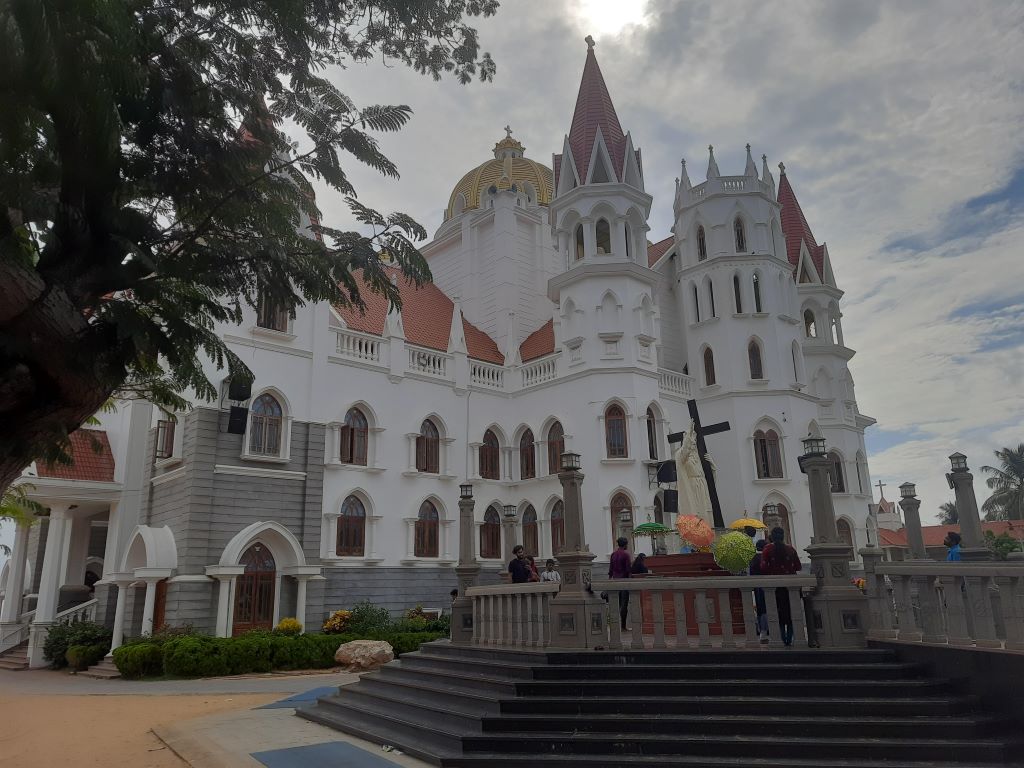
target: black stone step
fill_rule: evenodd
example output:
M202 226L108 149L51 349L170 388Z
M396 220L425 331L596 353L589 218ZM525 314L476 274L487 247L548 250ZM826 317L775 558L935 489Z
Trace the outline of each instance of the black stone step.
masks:
M588 716L604 714L621 715L641 715L653 712L664 714L752 715L783 711L793 715L846 716L852 718L858 713L897 717L958 715L978 710L978 700L972 696L909 697L894 699L865 696L781 698L756 690L747 695L717 695L713 690L686 696L681 695L639 700L628 696L553 696L510 699L501 699L500 713L511 715L519 714L576 715Z
M500 694L515 695L517 682L511 679L485 675L467 670L418 668L413 665L405 665L399 660L385 665L368 676L375 679L390 680L407 680L411 678L427 681L432 681L464 690Z
M493 733L465 736L462 741L463 753L481 752L531 755L550 754L575 754L593 756L624 755L682 755L718 757L757 757L769 750L777 757L834 759L925 760L946 764L972 760L999 764L1012 756L1008 742L989 739L924 739L791 736L784 739L768 740L756 732L740 736L692 734L661 735L621 732L605 734L585 733Z
M408 699L412 697L441 706L457 707L467 705L477 708L481 714L498 714L501 708L498 695L477 691L473 691L431 680L424 680L411 675L404 678L387 678L364 675L357 684L360 690L370 695Z
M991 734L1007 722L1003 720L987 716L943 717L906 716L899 718L864 715L781 715L764 713L779 711L775 709L764 709L761 713L744 715L732 713L725 717L717 714L682 715L666 714L591 714L584 716L537 714L509 715L483 718L482 726L484 733L502 731L508 732L617 733L741 735L756 734L767 738L781 736L862 736L866 733L879 738L942 738L965 739L981 737Z
M337 695L319 698L319 704L328 708L351 710L358 712L393 714L411 722L438 727L456 732L482 732L483 713L480 708L464 700L455 702L427 698L411 691L383 691L362 689L358 683L350 686L344 686Z
M455 656L421 651L402 655L403 667L409 669L431 669L473 671L489 677L505 677L515 679L533 679L535 669L543 668L543 665L538 666L536 662L532 664L520 661L468 658L462 658Z
M640 768L674 768L678 766L693 766L700 768L933 768L951 768L950 763L937 763L933 761L903 760L797 758L772 756L770 748L764 754L754 757L719 757L683 755L659 756L616 755L611 756L559 754L533 755L528 760L528 768L629 768L634 765ZM524 768L524 758L520 755L496 753L479 753L472 755L446 758L440 761L443 768ZM1017 763L971 761L954 764L958 768L1006 768Z

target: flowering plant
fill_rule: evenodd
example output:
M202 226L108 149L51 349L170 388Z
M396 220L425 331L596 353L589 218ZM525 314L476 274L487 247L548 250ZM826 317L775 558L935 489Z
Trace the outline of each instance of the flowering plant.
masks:
M303 627L302 623L295 618L290 617L281 619L274 629L275 633L291 636L302 634Z
M866 578L861 577L851 579L854 586L855 586L863 592L866 592Z
M348 628L352 615L352 611L342 609L334 612L324 623L322 628L324 633L329 634L341 634Z

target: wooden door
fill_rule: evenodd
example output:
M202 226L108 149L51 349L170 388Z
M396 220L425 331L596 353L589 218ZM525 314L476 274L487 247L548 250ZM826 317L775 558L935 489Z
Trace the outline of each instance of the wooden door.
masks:
M276 576L276 565L270 550L263 544L254 544L242 556L240 564L245 566L245 572L237 578L235 595L232 634L237 635L253 630L272 628L274 607Z

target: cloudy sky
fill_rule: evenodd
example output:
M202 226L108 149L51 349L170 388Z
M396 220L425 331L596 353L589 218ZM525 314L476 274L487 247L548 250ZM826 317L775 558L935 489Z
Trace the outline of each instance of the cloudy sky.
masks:
M495 18L478 23L483 45L496 59L499 71L492 84L435 83L399 66L359 65L337 73L335 82L360 103L409 103L416 115L403 132L384 137L383 145L403 173L398 183L356 171L360 197L381 208L405 210L434 232L453 186L465 171L486 159L508 123L534 159L548 163L568 130L590 33L621 121L643 152L646 186L655 197L650 236L654 241L670 234L672 189L680 158L686 157L694 183L702 177L710 142L723 173L741 173L747 141L775 167L782 160L818 241L827 241L839 285L846 293L843 305L845 340L859 352L851 363L861 410L879 420L867 435L873 481L886 481L889 499L903 480L917 481L926 516L951 497L944 478L948 453L964 451L973 467L992 462L992 449L1024 441L1024 148L1024 2L940 0L892 3L789 0L761 3L697 0L507 0ZM340 205L321 194L327 220L344 220Z

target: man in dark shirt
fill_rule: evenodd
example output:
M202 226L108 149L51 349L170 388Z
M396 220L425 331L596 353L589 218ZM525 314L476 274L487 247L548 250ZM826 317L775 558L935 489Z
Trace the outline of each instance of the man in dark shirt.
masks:
M531 580L532 572L529 565L523 545L516 545L513 550L513 558L510 562L508 568L513 583L526 583Z
M625 537L619 537L616 542L618 548L611 555L608 574L610 579L619 579L630 578L632 561L627 549L628 541ZM620 591L619 596L619 606L621 625L622 630L626 630L627 626L629 595L628 591Z

